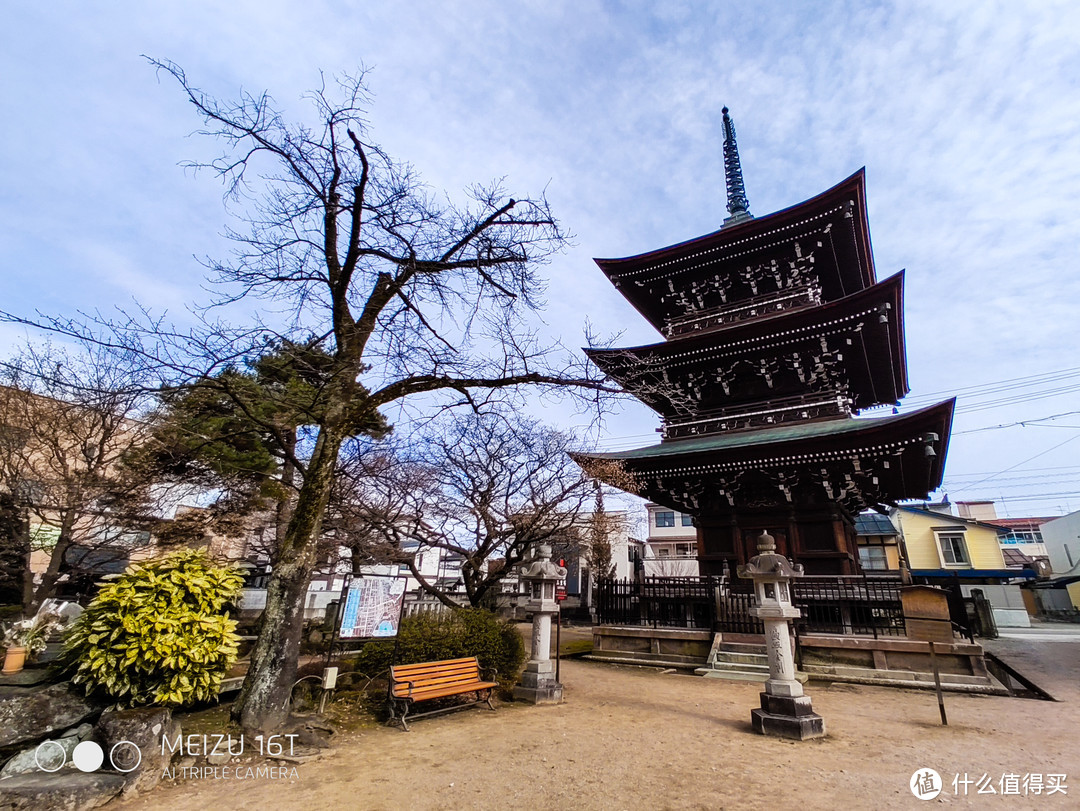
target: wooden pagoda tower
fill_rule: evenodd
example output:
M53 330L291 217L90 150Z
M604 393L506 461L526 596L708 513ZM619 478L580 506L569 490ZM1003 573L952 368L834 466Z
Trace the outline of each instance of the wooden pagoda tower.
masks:
M628 451L577 455L577 462L618 487L630 479L639 495L695 517L701 574L720 574L726 565L733 571L756 553L756 538L766 529L776 540L778 552L803 565L809 574L845 574L859 571L853 516L864 509L928 495L942 480L954 400L900 415L894 407L908 392L903 321L903 272L877 282L867 221L863 169L817 197L758 219L749 214L732 120L723 108L724 154L729 216L717 232L631 258L595 260L614 286L665 338L663 342L633 348L584 350L608 376L662 416L661 443ZM890 416L866 418L859 413L879 406L893 410Z

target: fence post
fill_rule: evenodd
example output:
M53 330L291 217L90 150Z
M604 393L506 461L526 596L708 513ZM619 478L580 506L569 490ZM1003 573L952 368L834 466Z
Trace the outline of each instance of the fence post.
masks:
M862 572L864 590L866 597L869 615L869 619L875 641L878 638L877 629L874 615L873 602L871 598L868 578L865 569Z

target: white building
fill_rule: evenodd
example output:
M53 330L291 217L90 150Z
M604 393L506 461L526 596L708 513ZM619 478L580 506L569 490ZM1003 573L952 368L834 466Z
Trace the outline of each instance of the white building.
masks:
M648 515L648 534L644 551L644 575L649 576L697 576L699 572L697 556L697 531L691 516L650 502L646 507Z
M1080 609L1080 510L1043 523L1041 527L1042 540L1046 547L1053 573L1052 579L1061 583L1067 594L1073 608ZM1055 607L1060 610L1068 609L1062 598Z

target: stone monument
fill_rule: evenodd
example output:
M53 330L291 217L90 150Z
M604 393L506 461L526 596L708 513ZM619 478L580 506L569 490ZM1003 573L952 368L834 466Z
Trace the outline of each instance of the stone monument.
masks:
M825 736L823 718L813 712L811 698L803 693L802 685L796 680L789 627L789 620L800 617L800 610L791 603L791 580L803 574L803 567L797 564L793 566L786 557L776 553L774 537L763 531L757 542L758 555L750 559L747 565L738 567L738 576L753 579L757 604L749 612L764 623L770 677L765 684L765 691L760 694L761 707L752 711L752 723L755 730L762 734L801 740Z
M555 679L555 666L550 656L550 645L552 617L561 609L555 598L556 583L567 575L567 570L551 561L552 547L543 544L535 549L533 560L523 568L521 577L528 587L527 610L532 612L532 654L526 665L519 684L514 689L514 698L536 704L553 704L562 701L563 686Z

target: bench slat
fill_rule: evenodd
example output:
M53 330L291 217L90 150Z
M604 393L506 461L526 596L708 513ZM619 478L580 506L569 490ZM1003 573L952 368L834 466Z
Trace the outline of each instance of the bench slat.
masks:
M412 671L404 673L395 670L393 675L397 680L423 678L442 675L454 675L462 673L476 673L480 670L474 665L468 666L461 666L445 669L428 669Z
M498 683L477 681L463 684L442 686L436 685L418 690L414 689L410 694L407 686L397 686L394 691L394 696L398 698L411 698L415 700L424 700L446 696L456 695L480 690L484 690L496 687Z
M394 681L411 681L414 685L418 685L423 681L453 681L463 679L477 679L481 677L476 671L464 671L460 673L426 673L406 678L395 678Z
M401 665L397 665L392 668L396 671L408 671L416 669L452 667L462 665L477 665L477 661L476 657L469 657L460 659L439 661L435 662L416 663Z

